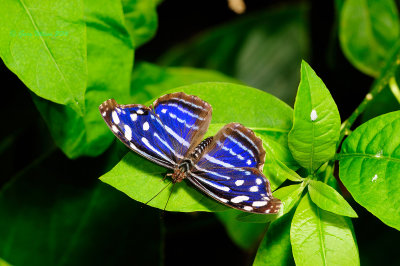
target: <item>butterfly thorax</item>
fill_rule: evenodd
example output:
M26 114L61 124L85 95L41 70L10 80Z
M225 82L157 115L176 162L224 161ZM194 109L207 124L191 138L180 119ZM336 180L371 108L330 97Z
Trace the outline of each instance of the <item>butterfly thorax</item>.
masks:
M193 151L189 157L189 159L184 159L184 160L180 162L179 166L174 169L174 173L172 175L172 179L174 183L178 183L182 181L182 180L186 178L188 171L193 168L194 162L195 161L197 161L202 155L207 146L212 142L212 137L207 137L209 138L204 139Z

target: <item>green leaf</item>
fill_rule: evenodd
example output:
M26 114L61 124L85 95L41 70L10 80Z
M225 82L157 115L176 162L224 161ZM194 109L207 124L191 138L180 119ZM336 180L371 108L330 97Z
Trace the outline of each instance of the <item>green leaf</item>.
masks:
M384 66L389 52L399 37L399 17L395 1L391 0L382 0L378 1L370 0L346 0L341 10L339 33L340 43L345 55L352 64L361 71L372 76L377 77Z
M301 69L301 81L298 90L294 110L293 128L291 130L288 137L289 147L293 156L301 166L313 172L325 162L333 158L336 150L336 144L339 138L340 130L340 116L336 105L330 93L322 81L304 60Z
M184 67L162 67L146 62L141 62L136 64L131 77L131 94L132 102L139 103L145 103L163 94L172 88L202 82L220 82L241 83L234 79L213 70L207 70Z
M400 129L400 111L390 113L380 116L365 123L359 127L344 141L340 155L339 169L340 179L356 201L386 224L400 230L400 199L398 196L400 192L400 139L398 133Z
M217 216L225 226L225 229L230 237L236 245L245 250L248 250L255 247L258 243L262 235L266 228L265 224L254 223L250 223L240 222L234 218L239 215L237 214L244 213L238 210L231 209L231 210L216 213Z
M5 185L0 191L0 256L13 265L30 265L34 266L53 265L123 265L127 262L136 265L158 265L160 261L160 247L157 243L161 242L159 212L151 208L144 208L140 205L95 179L93 169L99 169L99 159L75 160L72 164L62 153L53 153L43 163L28 170Z
M273 96L258 90L244 86L226 83L211 83L201 83L183 87L180 87L170 91L182 91L188 94L193 94L210 103L213 108L213 115L208 133L208 135L214 135L224 124L232 122L239 122L251 128L255 127L263 129L273 135L277 131L287 134L292 125L291 121L292 109L284 103ZM133 153L129 153L122 161L109 172L101 177L102 181L111 185L136 200L142 202L147 202L163 188L167 184L161 181L162 177L167 173L167 169L158 166L148 161ZM215 211L227 209L225 207L194 189L185 182L182 182L176 185L168 204L167 210L174 211ZM149 205L155 207L163 209L169 194L169 189L165 189L162 193L150 202Z
M294 206L296 206L300 198L305 187L304 183L298 184L286 186L279 189L274 192L273 196L281 200L282 201L282 205L281 209L277 215L269 215L249 213L241 212L236 218L240 221L244 222L261 223L265 223L276 219L283 216L288 213L292 210Z
M267 233L264 237L258 249L253 266L274 265L294 265L291 245L290 240L290 232L291 222L293 217L294 211L290 214L286 215L279 219L271 223L268 229Z
M48 0L44 1L35 0L31 1L22 0L18 1L6 0L0 2L0 14L2 21L0 28L1 33L0 42L0 56L7 67L19 77L29 89L39 96L59 104L67 105L81 116L85 110L85 97L87 73L86 68L86 33L85 24L82 19L84 15L84 8L83 1L75 0L76 1L62 0L57 2Z
M213 69L238 79L248 85L261 89L274 95L292 105L296 94L295 89L299 81L298 68L302 58L307 58L309 53L308 14L308 9L306 5L293 5L285 7L265 10L242 17L230 23L209 30L185 43L178 45L166 53L160 60L163 65L184 66Z
M319 181L314 180L310 180L308 189L310 197L315 204L322 209L340 215L351 217L358 217L356 213L347 202L335 189L324 183Z
M297 265L329 265L333 264L338 265L360 265L358 251L354 236L352 232L352 227L350 218L336 215L330 212L325 211L319 208L313 203L308 195L305 195L298 206L291 224L290 235L294 258Z
M96 156L104 152L114 139L105 125L103 119L99 116L98 107L102 102L110 98L114 98L120 101L127 101L129 97L130 76L133 62L133 51L129 36L123 25L123 17L121 13L121 4L117 1L109 1L105 0L99 1L90 0L86 1L85 17L87 40L87 68L88 74L85 98L85 110L83 115L77 113L71 108L53 103L37 97L33 97L35 104L46 122L56 143L68 157L73 158L84 155Z
M158 19L156 9L158 1L152 0L121 0L122 5L125 19L125 24L128 31L131 37L134 47L137 48L145 43L151 39L155 34L157 29Z

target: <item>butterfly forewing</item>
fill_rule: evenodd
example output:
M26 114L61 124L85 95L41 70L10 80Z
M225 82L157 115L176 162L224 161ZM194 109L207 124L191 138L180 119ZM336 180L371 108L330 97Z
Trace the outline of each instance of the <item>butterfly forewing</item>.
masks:
M196 186L206 193L227 205L245 211L260 213L276 213L279 209L281 204L279 200L272 197L270 186L268 181L262 173L262 169L264 162L265 152L262 146L262 141L256 137L252 131L237 123L231 123L222 128L213 139L211 143L207 146L202 155L194 164L188 177Z
M114 99L110 99L102 104L99 108L104 120L116 136L125 144L130 148L141 155L165 167L173 169L176 165L176 162L182 159L182 157L174 153L173 144L160 119L150 108L143 105L118 105Z
M170 137L175 152L181 156L187 156L200 143L208 128L211 119L212 109L208 103L193 95L187 95L181 92L163 95L154 102L154 111L161 120L166 130Z

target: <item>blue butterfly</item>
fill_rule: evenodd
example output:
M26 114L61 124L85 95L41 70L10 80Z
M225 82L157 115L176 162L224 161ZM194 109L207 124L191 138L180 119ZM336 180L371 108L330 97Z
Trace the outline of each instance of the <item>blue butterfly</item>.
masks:
M265 159L265 151L262 145L262 140L255 136L254 132L238 123L231 123L226 125L213 137L203 138L210 124L212 111L211 105L195 96L179 92L165 95L159 98L149 107L140 104L120 105L113 99L108 100L99 106L102 117L115 135L132 150L146 158L160 165L173 170L172 182L177 183L187 179L198 189L218 201L228 206L244 211L255 213L277 213L281 205L281 200L272 197L271 189L269 182L262 172Z

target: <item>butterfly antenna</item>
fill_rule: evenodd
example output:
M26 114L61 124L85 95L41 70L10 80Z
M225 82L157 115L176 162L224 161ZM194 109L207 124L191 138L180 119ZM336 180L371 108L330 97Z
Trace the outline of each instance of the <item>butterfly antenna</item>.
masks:
M164 212L165 211L170 198L174 189L174 187L176 183L173 183L173 186L170 193L164 208Z
M149 201L150 202L155 198L173 182L171 180L166 186L162 188L159 192L148 201L144 204L147 205L148 205Z

